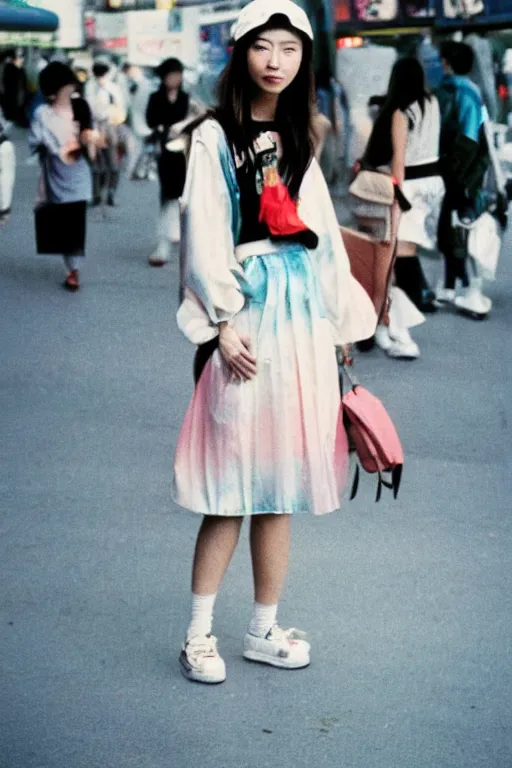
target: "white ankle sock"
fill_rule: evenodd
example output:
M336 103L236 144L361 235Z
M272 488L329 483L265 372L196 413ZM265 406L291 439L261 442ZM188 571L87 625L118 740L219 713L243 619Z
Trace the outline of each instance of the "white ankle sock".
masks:
M191 621L187 633L187 639L197 636L202 636L210 634L212 627L213 615L213 611L216 597L216 593L211 595L198 595L192 594L192 600Z
M272 605L266 605L254 602L253 612L249 627L249 633L258 637L264 638L272 627L276 622L278 604Z

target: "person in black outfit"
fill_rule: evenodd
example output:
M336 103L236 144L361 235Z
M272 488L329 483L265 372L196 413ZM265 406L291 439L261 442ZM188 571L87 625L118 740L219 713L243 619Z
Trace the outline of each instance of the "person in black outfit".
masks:
M8 55L3 71L3 108L5 119L15 123L21 127L28 127L28 122L26 112L28 93L27 78L24 66L24 58L21 52L17 51Z
M199 115L200 109L183 89L183 65L178 59L168 58L158 67L157 73L161 80L161 85L158 91L151 96L147 107L146 120L148 125L154 132L159 152L158 165L161 211L159 225L159 241L156 249L149 258L149 263L153 266L162 266L169 260L173 244L178 244L180 239L179 216L179 198L183 191L186 172L186 158L181 143L172 144L178 132L176 126L184 121Z

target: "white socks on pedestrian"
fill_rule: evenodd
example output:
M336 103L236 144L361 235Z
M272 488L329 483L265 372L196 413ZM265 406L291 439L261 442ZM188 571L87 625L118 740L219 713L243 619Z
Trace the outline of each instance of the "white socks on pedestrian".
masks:
M192 594L192 615L190 624L187 633L187 641L196 636L205 636L211 633L213 617L213 611L216 598L216 593L211 595L198 595Z
M250 634L264 639L276 622L277 614L278 604L272 605L266 605L254 602L253 612L249 627Z
M216 598L216 594L208 595L198 595L192 594L192 612L191 621L187 631L187 641L196 636L203 637L210 634L212 629L213 613ZM257 637L264 638L276 622L278 605L266 605L255 602L252 616L249 627L249 633Z
M66 268L68 272L75 270L78 268L78 261L77 257L73 256L65 256L63 257Z

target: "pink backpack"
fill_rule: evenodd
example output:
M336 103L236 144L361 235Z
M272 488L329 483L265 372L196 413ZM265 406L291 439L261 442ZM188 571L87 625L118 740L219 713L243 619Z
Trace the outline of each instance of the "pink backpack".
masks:
M342 371L344 371L352 387L342 398L345 425L349 439L364 470L369 473L377 473L379 478L376 501L380 500L383 486L392 490L396 499L400 485L404 458L402 446L396 430L381 401L359 384L352 373L348 371L346 366L340 368L340 386ZM350 499L354 498L357 492L359 483L359 466L357 466ZM386 472L391 472L391 481L384 480L382 475Z

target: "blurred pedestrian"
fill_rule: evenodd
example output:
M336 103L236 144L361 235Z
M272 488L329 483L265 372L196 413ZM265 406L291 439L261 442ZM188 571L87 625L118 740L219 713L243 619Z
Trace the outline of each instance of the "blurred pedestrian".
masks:
M36 233L38 237L39 252L62 253L67 273L64 285L68 290L75 291L79 288L79 259L85 256L86 222L87 202L91 199L92 185L89 159L93 159L99 137L92 129L92 116L87 102L75 95L77 84L75 75L69 66L61 62L52 62L41 72L39 80L40 89L47 103L37 109L30 128L29 141L31 149L39 154L41 171L38 200L39 205L36 209Z
M112 65L104 61L95 61L92 69L93 77L88 80L84 88L84 96L90 107L94 121L94 128L99 132L101 139L93 169L93 204L97 206L105 202L110 206L115 206L120 173L120 128L126 120L126 108L120 87L108 77Z
M3 68L3 101L2 105L5 119L15 123L21 127L27 127L28 122L26 114L26 109L28 102L28 89L27 76L25 70L25 61L23 53L20 48L8 55Z
M158 243L156 249L149 257L149 264L156 267L165 265L171 256L172 248L179 244L180 234L179 199L184 188L186 168L185 151L178 138L179 127L200 114L201 108L183 88L183 64L177 58L168 58L156 69L161 81L160 89L150 97L146 113L146 120L150 129L154 131L159 153L158 162L158 170L160 186L160 201L161 209L158 227Z
M484 131L485 112L479 88L468 78L473 66L474 54L469 45L452 41L447 41L442 44L440 53L445 74L438 90L442 118L441 139L441 160L446 189L439 226L439 248L443 254L445 262L444 282L438 285L437 296L439 302L453 304L460 310L479 319L486 317L492 307L491 299L484 295L482 289L482 279L476 263L470 260L472 275L468 273L467 235L456 221L472 223L485 211L486 203L483 189L485 176L489 167L489 150Z
M129 87L129 98L128 121L131 133L126 169L126 174L132 181L147 178L149 168L147 163L143 163L146 155L147 140L153 133L146 120L146 113L150 96L153 91L151 83L139 66L129 65L127 72Z
M391 358L417 358L421 351L410 335L409 328L423 321L422 312L435 312L435 296L427 281L417 252L418 246L432 250L437 248L437 228L444 191L439 164L440 115L437 99L426 90L423 68L415 57L397 60L393 68L386 97L375 123L365 154L365 160L371 167L389 169L412 208L400 215L397 233L395 272L395 283L399 290L392 289L393 298L389 314L389 325L382 324L377 331L376 340ZM410 307L407 296L420 312Z
M187 337L206 351L196 369L197 385L179 434L175 461L175 499L179 505L204 516L195 549L192 586L192 616L180 657L182 673L189 679L205 683L222 683L227 673L211 630L215 597L237 544L244 517L251 517L250 538L255 590L253 613L244 643L244 658L287 669L306 667L310 661L310 647L299 631L282 629L277 622L277 609L288 565L291 515L306 513L325 514L339 509L348 467L348 445L340 414L340 394L335 348L374 334L376 315L366 292L353 277L325 180L312 154L311 133L314 104L311 25L305 12L291 0L255 0L243 8L233 29L234 51L220 82L218 109L194 130L183 199L182 300L177 322Z
M328 68L323 68L316 73L315 78L316 97L318 114L325 119L319 121L319 127L321 139L317 148L316 156L319 160L321 169L328 184L332 184L339 173L338 164L338 148L340 129L340 106L338 102L337 95L333 88L333 78Z

